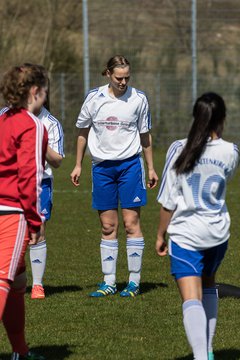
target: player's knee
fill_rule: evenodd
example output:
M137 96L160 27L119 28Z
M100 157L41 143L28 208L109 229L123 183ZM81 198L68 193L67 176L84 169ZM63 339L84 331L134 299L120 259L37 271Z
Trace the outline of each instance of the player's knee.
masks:
M142 236L142 232L141 231L139 219L135 218L124 219L124 226L127 237L140 237Z
M117 233L118 229L118 225L117 224L105 223L106 224L102 224L102 234L106 237L112 236L112 235Z
M17 291L23 291L24 289L24 292L26 287L27 281L26 273L25 271L16 276L11 286L12 290Z
M210 288L215 287L215 274L214 274L210 276L203 275L202 278L202 283L204 288Z

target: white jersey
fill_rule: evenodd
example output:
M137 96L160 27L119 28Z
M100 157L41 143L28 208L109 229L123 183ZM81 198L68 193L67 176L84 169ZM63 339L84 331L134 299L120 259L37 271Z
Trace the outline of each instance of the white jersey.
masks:
M225 201L226 189L226 182L233 174L239 163L239 152L237 146L232 143L219 139L208 141L205 149L199 160L192 171L186 174L185 173L177 176L173 166L182 149L187 139L173 142L167 153L165 166L163 171L162 180L157 200L164 207L170 210L174 210L172 218L167 230L172 241L176 242L181 247L192 250L201 250L213 247L225 242L229 238L230 218Z
M48 133L48 146L60 155L64 157L64 150L63 148L64 136L62 127L59 121L54 117L51 114L45 107L42 107L42 109L38 117L43 123ZM43 175L43 179L50 178L54 177L53 176L52 170L49 164L46 161L45 166L45 170Z
M59 154L64 157L64 152L63 148L64 140L64 136L62 127L59 121L54 117L51 114L45 107L42 107L42 109L38 117L41 120L45 127L48 133L48 143L49 147ZM46 161L45 166L45 168L43 176L43 179L52 178L53 176L52 170L49 164ZM6 107L5 107L0 110L0 115L4 114L10 108Z
M90 128L88 139L88 146L94 162L99 162L105 160L121 160L126 159L142 151L140 140L140 134L148 132L151 127L151 119L148 101L144 93L136 89L129 86L123 96L116 98L110 96L108 91L109 85L105 85L89 92L83 104L76 123L77 128Z

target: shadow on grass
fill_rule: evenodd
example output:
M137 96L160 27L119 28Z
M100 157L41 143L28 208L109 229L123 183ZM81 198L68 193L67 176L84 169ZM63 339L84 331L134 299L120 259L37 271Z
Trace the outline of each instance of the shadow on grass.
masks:
M65 344L66 345L59 345L47 346L37 347L31 348L32 351L38 354L40 354L47 358L45 359L47 360L64 360L69 358L69 356L73 354L73 352L70 348L69 345ZM0 360L9 360L11 355L9 354L1 354L0 352Z
M167 288L168 286L167 284L163 283L154 283L146 282L142 282L140 285L140 292L141 294L146 293L159 288Z
M81 287L73 285L57 286L51 286L47 285L45 286L44 286L46 297L51 296L55 294L57 294L67 292L78 292L83 290ZM26 290L27 293L31 293L31 289L32 289L29 285ZM1 360L1 357L0 359Z
M230 284L218 283L217 282L216 286L218 290L219 299L220 298L232 297L235 298L240 298L240 287L235 286Z
M222 350L214 352L215 358L215 360L239 360L240 358L240 350L236 349L225 349L227 350ZM175 358L175 360L192 360L193 358L193 356L191 355L188 356Z

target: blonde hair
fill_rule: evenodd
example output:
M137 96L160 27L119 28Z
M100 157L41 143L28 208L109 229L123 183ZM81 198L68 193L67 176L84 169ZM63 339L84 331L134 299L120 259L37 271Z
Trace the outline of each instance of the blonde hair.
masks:
M102 75L105 76L106 76L108 70L111 74L112 74L115 68L118 67L125 68L123 67L130 66L130 64L129 62L124 56L120 55L116 55L108 60L106 67L102 72Z

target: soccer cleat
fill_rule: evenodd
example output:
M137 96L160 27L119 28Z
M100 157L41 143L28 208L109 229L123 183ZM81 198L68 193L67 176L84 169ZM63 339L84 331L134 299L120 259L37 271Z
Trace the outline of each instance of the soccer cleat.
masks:
M45 298L45 294L43 286L39 285L34 285L32 288L31 295L31 299L43 299Z
M133 282L131 281L127 286L120 294L121 297L133 297L137 296L140 292L139 286L138 286Z
M214 360L214 353L213 352L209 352L208 355L208 360Z
M13 354L12 352L11 360L46 360L44 356L40 355L37 354L30 351L25 355L19 355L21 354L14 352Z
M99 286L99 287L96 291L89 294L90 297L102 297L112 295L114 295L117 291L116 285L112 286L108 285L104 282L102 282Z

